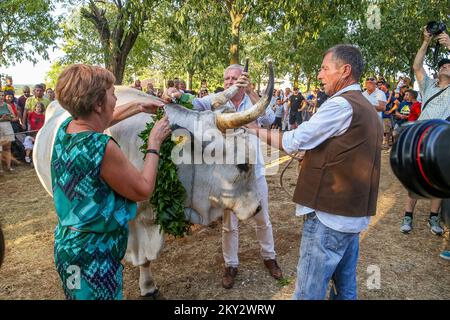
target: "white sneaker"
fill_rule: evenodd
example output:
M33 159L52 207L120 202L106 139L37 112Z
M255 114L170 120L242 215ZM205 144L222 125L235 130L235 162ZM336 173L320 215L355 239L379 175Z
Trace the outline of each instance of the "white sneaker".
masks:
M28 164L32 163L31 162L31 158L29 157L25 157L25 162Z
M400 230L401 232L406 234L410 232L411 232L412 228L413 228L412 223L412 218L408 216L405 216L403 219L402 224Z
M438 235L438 236L442 235L444 230L442 228L440 225L440 220L438 216L433 216L428 219L428 224L430 228L430 230L434 235Z

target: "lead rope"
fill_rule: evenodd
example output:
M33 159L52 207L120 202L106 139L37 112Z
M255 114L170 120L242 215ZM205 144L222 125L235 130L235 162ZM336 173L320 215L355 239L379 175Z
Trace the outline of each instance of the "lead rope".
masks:
M290 193L284 186L283 180L284 176L285 173L290 166L293 161L295 160L299 161L299 165L301 165L301 163L303 160L303 156L298 156L299 153L300 155L300 151L296 151L298 152L292 154L288 154L291 158L287 164L285 166L280 175L280 180L279 178L280 185L285 192L287 193L290 198L293 198L293 194Z

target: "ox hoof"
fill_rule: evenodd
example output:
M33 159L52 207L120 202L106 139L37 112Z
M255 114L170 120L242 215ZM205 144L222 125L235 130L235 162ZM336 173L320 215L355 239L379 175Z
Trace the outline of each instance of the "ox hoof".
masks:
M143 300L166 300L159 290L157 288L156 290L150 293L145 294L145 295L139 297Z

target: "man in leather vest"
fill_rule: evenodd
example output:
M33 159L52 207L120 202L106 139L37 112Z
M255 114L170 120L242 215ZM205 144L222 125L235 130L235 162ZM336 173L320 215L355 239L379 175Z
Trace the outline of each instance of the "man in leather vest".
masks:
M383 136L383 128L376 110L363 96L359 83L364 64L360 51L352 45L338 45L325 52L318 78L324 86L325 92L329 97L308 122L304 122L294 130L281 135L258 128L252 127L261 139L290 153L300 150L306 151L296 187L293 200L296 204L296 215L305 217L301 242L300 257L297 269L297 279L293 299L325 299L329 282L333 280L335 288L330 294L330 299L357 299L356 275L359 246L359 233L368 227L371 216L375 215L380 174L381 147Z

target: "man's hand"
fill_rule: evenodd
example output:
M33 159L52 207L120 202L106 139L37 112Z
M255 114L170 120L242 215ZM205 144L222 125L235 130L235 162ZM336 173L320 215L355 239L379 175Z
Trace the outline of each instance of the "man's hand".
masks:
M161 98L168 103L172 103L173 101L173 99L178 99L180 98L182 94L180 91L173 87L169 88L164 92L164 93Z
M429 45L432 39L432 34L430 34L427 30L425 25L423 28L424 40L421 46L416 55L413 65L413 69L415 73L416 77L416 79L419 83L423 80L426 75L425 68L424 70L423 64L426 53Z
M443 46L450 50L450 38L448 34L444 32L436 36L436 40Z
M427 31L427 27L425 26L423 27L424 33L423 31L424 37L424 43L425 41L428 45L431 42L433 35Z
M253 90L249 76L247 72L242 72L242 73L239 77L235 83L235 85L241 88L243 88L245 89L245 93L249 95Z

